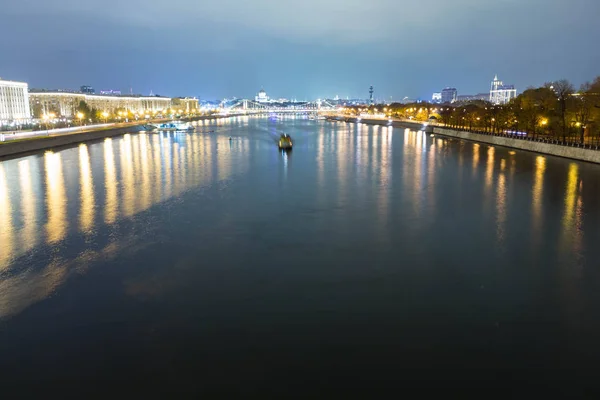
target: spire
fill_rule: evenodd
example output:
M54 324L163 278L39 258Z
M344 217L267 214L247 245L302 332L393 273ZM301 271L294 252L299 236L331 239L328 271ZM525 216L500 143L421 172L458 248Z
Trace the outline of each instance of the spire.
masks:
M494 81L498 81L498 77L496 73L494 80Z

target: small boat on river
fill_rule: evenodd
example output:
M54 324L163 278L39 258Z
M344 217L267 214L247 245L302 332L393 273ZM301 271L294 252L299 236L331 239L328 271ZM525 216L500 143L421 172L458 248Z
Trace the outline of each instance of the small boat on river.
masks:
M292 140L290 136L286 134L281 134L278 144L279 149L282 150L291 150L293 145L293 144Z

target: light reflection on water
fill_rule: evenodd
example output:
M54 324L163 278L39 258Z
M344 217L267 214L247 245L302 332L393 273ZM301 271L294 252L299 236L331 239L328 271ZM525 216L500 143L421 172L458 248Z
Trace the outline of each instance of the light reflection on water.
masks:
M267 198L278 198L277 190L300 185L304 201L309 202L313 195L319 209L332 208L340 223L339 230L350 229L354 217L377 225L373 230L380 242L393 246L395 229L427 233L426 227L436 230L437 210L443 209L451 214L483 209L486 230L503 252L508 252L517 231L524 237L531 237L531 248L557 245L545 229L556 206L549 194L562 192L560 241L564 254L579 253L585 250L583 181L581 164L552 159L527 153L510 153L505 149L430 137L423 132L413 132L391 127L319 123L296 127L294 153L271 157L276 150L267 135L266 121L239 119L198 124L197 133L154 132L128 135L18 159L0 161L0 317L11 315L48 296L56 290L74 268L81 272L93 262L114 258L136 243L137 238L121 231L139 215L159 204L174 198L185 199L188 192L218 184L220 192L234 190L249 179L263 188L271 173L283 173L284 184L261 194ZM80 234L90 239L83 247L71 248L68 241ZM554 182L547 181L546 174L554 167ZM255 196L250 190L239 202L244 207L246 197ZM218 201L216 197L201 200L210 204ZM37 260L36 268L28 268L31 259ZM512 207L513 201L527 207ZM531 226L524 226L522 221L531 221ZM596 170L586 176L596 177Z
M111 242L103 249L95 249L98 243L90 243L91 248L78 249L79 256L71 261L58 257L52 257L39 269L22 268L18 260L29 252L44 248L43 252L61 249L67 235L94 234L100 225L109 226L140 213L154 205L179 194L189 187L211 184L213 152L216 146L216 137L196 135L187 136L185 145L176 142L170 133L135 134L128 134L118 138L107 138L102 143L82 144L75 148L46 152L42 155L0 162L0 271L9 270L9 275L0 278L0 317L10 315L48 296L61 284L70 268L85 269L83 265L116 252L121 246ZM221 160L216 167L220 180L227 180L234 171L232 162L225 159L228 154L221 150ZM77 165L77 187L67 186L65 179L65 157ZM40 171L31 168L38 158L43 158L41 193L32 185ZM240 138L230 151L241 153L247 149L248 138ZM17 185L10 185L5 167L16 173ZM91 156L102 160L101 168L92 168ZM42 243L38 243L40 228L42 228ZM11 266L20 268L10 274ZM246 163L240 170L248 168Z

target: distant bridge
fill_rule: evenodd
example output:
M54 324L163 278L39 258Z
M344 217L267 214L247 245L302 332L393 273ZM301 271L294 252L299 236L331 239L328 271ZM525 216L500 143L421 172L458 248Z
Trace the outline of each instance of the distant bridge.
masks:
M249 114L266 113L309 113L330 112L335 110L336 106L326 101L318 100L313 102L279 103L261 103L247 99L238 99L230 102L220 104L223 111Z

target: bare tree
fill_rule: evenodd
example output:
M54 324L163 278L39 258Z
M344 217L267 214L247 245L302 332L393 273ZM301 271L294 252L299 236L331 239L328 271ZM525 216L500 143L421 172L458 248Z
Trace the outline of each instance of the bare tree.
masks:
M591 88L591 83L585 83L581 85L580 91L574 94L572 102L576 125L579 130L581 143L584 143L584 135L586 127L590 122L593 109L594 106L591 98L588 94Z
M563 140L564 142L566 139L566 132L567 128L566 121L567 105L570 97L575 91L574 87L567 79L562 79L550 85L550 87L556 94L558 100L562 132Z

